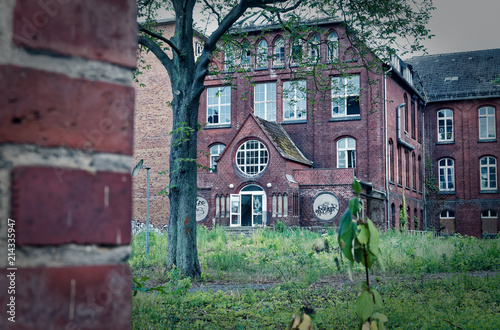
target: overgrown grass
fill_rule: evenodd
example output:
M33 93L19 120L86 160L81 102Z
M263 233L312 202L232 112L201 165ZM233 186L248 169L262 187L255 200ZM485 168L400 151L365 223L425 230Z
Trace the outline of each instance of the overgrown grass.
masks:
M198 231L198 245L200 262L204 273L203 280L213 282L245 283L286 281L303 282L310 284L319 281L327 281L330 277L347 272L347 263L343 261L338 248L336 231L332 229L325 234L299 229L280 232L269 229L258 229L250 238L244 235L236 236L229 234L221 227L210 230L200 227ZM381 240L382 259L387 274L411 274L500 270L500 239L480 239L462 236L434 237L430 234L416 236L392 231L382 235ZM167 234L150 234L150 256L146 257L145 232L133 236L133 253L129 263L136 277L149 276L152 284L159 285L167 280L165 273L167 241ZM380 268L373 270L377 274L383 272ZM363 271L355 267L354 271Z
M129 262L135 277L151 277L144 285L151 287L165 285L167 294L139 292L133 299L133 329L285 329L293 314L305 306L314 309L313 322L317 329L354 328L355 313L353 307L356 292L351 281L345 284L347 265L340 256L335 229L323 234L300 229L279 231L259 229L250 237L229 235L222 227L211 230L198 227L198 242L199 256L203 271L202 277L194 281L212 284L275 283L271 288L222 292L186 291L191 282L183 280L176 271L166 272L167 234L150 234L150 256L146 256L145 233L134 235L132 244L133 252ZM500 329L500 239L481 239L460 236L436 237L429 235L412 236L406 233L389 232L382 235L380 243L385 269L375 268L372 283L383 296L384 302L381 312L389 318L388 327L410 329ZM354 278L362 278L364 269L354 268ZM483 271L471 275L472 271Z
M287 286L277 286L268 290L250 290L227 292L191 292L179 297L164 295L139 293L133 300L133 329L286 329L293 313L305 305L315 310L313 317L313 323L317 329L355 329L353 303L356 294L350 285L342 287L323 286L319 287L304 287L290 291ZM380 311L389 317L388 328L416 329L500 329L500 275L481 278L458 274L449 278L427 280L423 277L413 280L381 282L376 285L384 298L384 307Z

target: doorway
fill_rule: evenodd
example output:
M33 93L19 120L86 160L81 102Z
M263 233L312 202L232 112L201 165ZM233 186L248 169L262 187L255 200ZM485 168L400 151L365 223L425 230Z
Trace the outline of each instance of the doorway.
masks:
M240 190L240 194L235 194L231 195L231 219L230 226L262 226L265 222L265 217L267 208L266 205L266 199L264 190L260 187L256 185L249 185Z

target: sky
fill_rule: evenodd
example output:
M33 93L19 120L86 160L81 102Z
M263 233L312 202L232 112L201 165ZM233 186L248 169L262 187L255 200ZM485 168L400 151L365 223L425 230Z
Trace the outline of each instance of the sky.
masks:
M430 32L436 36L424 43L429 54L434 54L500 48L500 0L434 0L434 5L437 9L433 11L432 17L428 25Z

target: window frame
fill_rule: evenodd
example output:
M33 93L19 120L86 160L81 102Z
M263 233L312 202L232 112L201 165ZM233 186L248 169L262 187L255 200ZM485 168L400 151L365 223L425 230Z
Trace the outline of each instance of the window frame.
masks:
M257 47L255 66L256 69L267 69L269 65L268 62L268 45L266 40L265 39L261 39L258 44Z
M308 42L307 47L308 45L307 53L308 61L311 63L319 63L321 59L321 54L320 50L321 40L319 36L315 33L311 35L311 36L308 40Z
M227 86L217 86L213 87L207 87L207 105L206 114L207 126L211 126L230 125L231 123L231 88ZM218 109L218 120L216 123L208 121L211 116L215 116L215 114L211 115L209 114L209 110L212 106ZM210 102L210 98L211 98L210 94L214 89L218 89L218 92L215 93L215 95L219 94L216 98L218 100L217 104L213 103L212 105ZM221 107L228 107L228 111L225 115L226 121L224 122L221 121L222 115ZM230 94L226 96L230 103L221 103L222 96L221 93L226 92L226 91Z
M454 121L453 114L454 116L453 110L449 109L442 109L438 111L437 112L437 126L438 142L453 142L454 140ZM447 120L451 120L451 132L448 131L449 126ZM440 117L440 113L443 113L443 117ZM441 131L441 126L443 130L443 132L439 132ZM451 116L447 115L451 114ZM442 136L443 133L443 138Z
M335 31L331 31L328 36L327 49L327 63L331 63L335 62L339 60L338 41L338 35Z
M331 96L331 114L332 118L353 117L359 117L361 114L360 98L360 94L361 86L360 88L361 80L359 74L355 74L344 77L340 76L336 76L331 78L332 91ZM358 112L353 114L348 114L349 104L349 98L355 98L357 105ZM339 109L338 113L334 113L335 108ZM354 84L350 82L353 80L358 80ZM343 105L339 104L343 101ZM338 80L338 83L333 82ZM339 110L343 109L343 111Z
M498 191L498 186L497 163L497 159L492 156L484 156L479 159L479 164L480 186L480 191L485 192L494 192ZM486 175L485 179L483 179L483 169L486 169ZM482 160L486 160L487 164L482 164ZM487 185L483 186L483 184L485 181ZM492 164L489 162L493 160ZM493 186L492 181L494 184ZM492 176L493 174L493 180Z
M284 39L282 37L278 37L274 42L273 47L273 67L280 68L285 67L286 52Z
M356 168L356 139L355 139L351 137L345 137L338 140L336 146L337 144L337 168ZM341 166L341 162L340 157L341 153L345 153L345 157L343 161L344 163L345 161L345 166ZM345 142L345 147L341 147L340 145L344 140ZM353 142L355 146L349 146L349 142ZM349 166L349 163L351 163L351 166Z
M306 80L295 80L293 81L287 81L283 82L283 120L286 121L303 120L307 120L307 94L306 90L307 84ZM286 118L286 114L287 110L293 112L293 117ZM300 108L300 105L303 105L303 108ZM288 96L293 93L292 97Z
M220 143L214 143L210 148L210 173L216 173L217 171L217 165L216 163L221 154L224 150L226 146L224 144ZM214 148L218 148L217 153L214 153Z
M478 122L479 140L491 140L496 139L496 109L491 106L485 106L478 109ZM483 131L481 128L481 120L483 117L485 120L485 124L486 136L482 136ZM486 114L481 114L481 110L486 110ZM491 114L488 113L489 110L493 110ZM492 136L488 136L491 134L492 132Z
M235 162L236 166L241 173L245 175L250 177L254 177L264 172L268 166L270 157L268 149L264 143L256 139L251 139L245 141L241 143L236 152L235 157ZM257 143L257 148L248 149L247 146L253 143ZM247 168L257 167L257 171L248 171ZM257 160L251 160L251 157L257 157ZM258 154L256 155L248 155L253 152ZM265 162L261 162L264 157Z
M276 122L277 103L276 88L276 82L266 82L255 84L254 89L254 114L258 117L268 121ZM259 105L263 104L264 117L259 115L261 109L257 110L258 106ZM264 100L260 101L257 100L259 94L264 94ZM264 91L262 92L257 89L264 86ZM269 91L269 86L273 86L274 90ZM272 113L271 117L268 115Z
M443 158L438 161L438 174L439 192L442 193L451 192L455 192L456 187L455 184L456 180L455 179L455 175L454 160L451 158ZM447 162L443 165L440 163L444 161ZM445 171L444 175L441 174L442 171ZM450 189L450 182L453 185ZM443 189L442 184L446 185ZM447 163L451 161L451 165ZM443 182L442 177L445 177Z

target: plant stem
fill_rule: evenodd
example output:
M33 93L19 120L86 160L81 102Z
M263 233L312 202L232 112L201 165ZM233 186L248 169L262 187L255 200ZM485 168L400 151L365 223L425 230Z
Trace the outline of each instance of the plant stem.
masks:
M370 288L369 277L367 262L367 255L366 246L367 245L363 244L363 255L365 263L366 281L368 289Z

